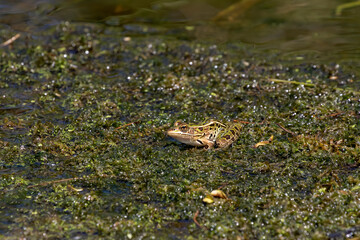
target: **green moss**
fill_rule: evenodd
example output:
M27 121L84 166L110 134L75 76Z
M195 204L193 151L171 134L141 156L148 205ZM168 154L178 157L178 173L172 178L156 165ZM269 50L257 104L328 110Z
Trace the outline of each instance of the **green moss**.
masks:
M251 239L287 238L325 238L331 234L342 234L352 230L352 236L359 236L359 161L360 147L359 96L354 88L350 91L337 89L326 84L332 68L324 64L314 69L312 56L304 54L303 64L292 63L274 54L266 54L239 44L218 46L175 39L163 39L159 36L133 37L129 42L118 39L120 29L109 29L105 32L98 26L85 26L65 23L39 34L26 45L4 51L1 58L0 97L4 95L0 110L0 170L1 174L0 213L3 223L0 228L0 235L7 237L54 238L134 238L231 239L239 237ZM180 144L165 135L166 130L178 119L190 122L199 122L208 117L226 121L237 119L250 122L244 126L242 135L232 147L223 151L205 151ZM227 194L230 200L215 199L214 204L206 204L201 200L212 191L220 188ZM293 79L296 83L273 82L265 80L275 76L282 79ZM273 135L275 140L270 144L253 149L256 143L267 140ZM338 71L338 79L346 78L352 72ZM196 219L201 228L193 220L197 212Z

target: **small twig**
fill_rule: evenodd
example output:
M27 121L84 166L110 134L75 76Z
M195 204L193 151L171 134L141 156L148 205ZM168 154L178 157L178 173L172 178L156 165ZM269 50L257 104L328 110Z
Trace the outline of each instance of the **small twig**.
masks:
M243 14L250 8L258 2L260 0L241 0L236 3L231 5L225 9L221 11L214 17L213 16L213 21L217 21L225 19L228 21L232 21Z
M243 121L237 121L237 120L235 121L243 124L251 124L251 122Z
M335 117L339 115L345 114L345 112L336 112L338 113L334 113L323 117L316 117L316 119L320 120L325 119L331 117Z
M220 190L224 187L228 185L228 183L225 183L218 188Z
M112 178L117 176L113 175L101 174L102 175L90 176L78 177L62 179L58 180L49 181L33 185L28 186L28 188L33 188L37 187L50 185L53 184L67 182L72 181L83 180L87 178L97 177Z
M351 2L338 5L335 10L335 15L337 16L341 16L341 15L343 11L344 10L349 8L358 7L360 6L360 1L355 1Z
M127 127L131 125L134 125L140 122L138 121L134 122L133 122L126 124L125 124L116 128L116 130L119 129Z
M265 119L261 122L257 124L262 125L267 123L267 120Z
M302 86L313 88L317 86L315 84L300 82L295 81L291 81L280 79L275 79L271 78L269 79L265 79L265 81L280 83L284 83L298 85L304 85ZM355 91L350 89L344 89L335 87L334 89L337 91L347 91L351 93L356 95L360 95L360 93L359 91Z
M198 209L194 215L193 220L197 226L203 229L206 229L206 227L200 225L196 218L197 218L198 214L199 214L199 210Z
M339 113L334 113L327 116L325 117L335 117L335 116L344 114L346 112L337 112Z
M297 85L302 85L306 87L315 87L315 84L300 82L294 81L290 81L281 79L277 79L269 78L271 79L266 79L267 81L279 83L285 83Z
M280 124L278 123L276 123L280 128L286 132L291 134L291 135L295 136L297 135L293 132L287 129Z
M234 122L236 122L244 124L256 124L262 125L267 122L265 121L267 120L263 120L263 121L259 123L253 122L244 121L234 120Z
M20 37L22 35L19 33L17 34L11 38L1 44L0 47L4 47L7 46L12 43Z
M83 177L76 177L74 178L70 178L57 180L45 182L29 186L27 187L29 188L33 188L41 186L51 185L52 184L64 182L73 181L84 179Z

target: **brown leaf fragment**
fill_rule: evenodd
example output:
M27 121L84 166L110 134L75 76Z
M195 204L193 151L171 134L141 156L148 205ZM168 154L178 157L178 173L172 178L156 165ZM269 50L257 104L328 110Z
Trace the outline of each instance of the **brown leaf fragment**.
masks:
M225 193L221 190L214 190L210 193L212 195L210 196L226 199L228 199Z
M271 143L272 142L274 137L273 138L273 134L267 141L263 141L259 142L254 145L254 148L258 148L257 147L266 145Z

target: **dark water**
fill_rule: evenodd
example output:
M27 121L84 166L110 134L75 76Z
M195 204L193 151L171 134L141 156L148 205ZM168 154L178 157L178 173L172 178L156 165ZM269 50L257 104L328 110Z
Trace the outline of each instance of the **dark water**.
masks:
M166 29L172 34L176 34L177 29L185 27L195 39L214 40L220 43L241 41L266 49L279 49L285 54L291 54L298 51L313 51L316 57L330 61L350 61L359 59L360 49L359 45L360 39L360 18L358 13L360 7L356 6L344 10L336 15L336 9L340 4L348 2L339 0L299 1L270 0L266 1L250 0L249 4L240 6L232 12L224 11L231 6L237 7L238 1L221 1L209 0L187 1L183 0L175 1L121 1L111 0L99 1L95 0L69 1L60 1L52 0L44 1L31 0L27 1L0 1L0 21L4 27L8 26L21 31L40 31L61 21L96 22L113 26L124 27L135 24L150 24L160 31ZM353 67L358 69L358 64Z

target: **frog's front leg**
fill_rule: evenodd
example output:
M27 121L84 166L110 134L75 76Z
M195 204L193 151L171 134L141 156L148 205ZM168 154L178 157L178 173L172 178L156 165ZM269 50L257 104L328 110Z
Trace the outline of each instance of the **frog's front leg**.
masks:
M208 140L210 139L203 138L203 139L196 140L199 142L201 142L201 143L204 147L205 150L209 150L214 148L215 144L216 143L212 140Z

